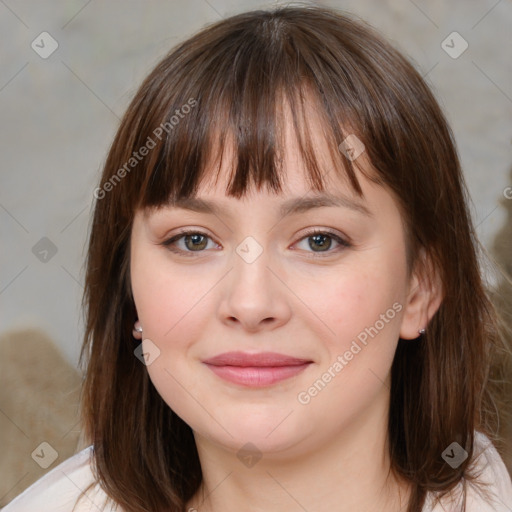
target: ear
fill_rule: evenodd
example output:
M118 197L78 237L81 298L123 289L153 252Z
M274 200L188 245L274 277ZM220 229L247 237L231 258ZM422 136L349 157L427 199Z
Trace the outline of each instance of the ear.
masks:
M427 325L442 303L443 295L443 287L440 277L434 268L430 259L426 257L426 253L423 247L419 253L415 269L411 277L400 332L400 338L405 339L413 339L418 338L420 329L426 329Z

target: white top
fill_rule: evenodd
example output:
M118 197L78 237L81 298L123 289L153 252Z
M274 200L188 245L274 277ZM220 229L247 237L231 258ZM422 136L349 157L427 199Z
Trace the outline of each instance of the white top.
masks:
M91 470L91 458L94 449L91 445L60 464L31 485L23 492L2 509L2 512L71 512L79 495L94 479ZM510 476L502 459L488 438L480 432L475 432L475 459L478 459L478 469L483 469L481 480L492 483L488 490L496 495L494 503L487 503L471 486L467 485L467 512L512 512L512 484ZM86 497L82 498L75 512L97 512L101 509L105 512L123 512L120 506L114 506L102 509L106 496L102 489L97 485L88 492ZM432 509L433 494L428 492L426 503L422 512L445 512L453 508L446 509L438 504ZM442 501L445 506L450 502ZM461 488L461 482L457 488Z
M31 485L4 507L0 512L71 512L79 496L94 479L91 469L91 458L93 454L93 446L91 445L66 460L51 470ZM80 499L79 506L75 507L75 512L124 512L120 507L103 508L106 495L97 483L94 488L90 489L85 496Z

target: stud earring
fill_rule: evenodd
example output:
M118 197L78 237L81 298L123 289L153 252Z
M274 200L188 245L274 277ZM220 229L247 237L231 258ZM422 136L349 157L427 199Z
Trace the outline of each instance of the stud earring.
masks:
M143 330L141 324L140 326L140 322L137 320L134 325L134 328L132 333L134 338L139 339L141 339Z
M425 333L425 329L423 328L418 331L420 335L426 334Z

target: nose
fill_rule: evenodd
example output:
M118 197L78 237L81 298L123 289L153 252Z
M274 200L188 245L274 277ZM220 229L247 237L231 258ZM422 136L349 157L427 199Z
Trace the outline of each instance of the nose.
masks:
M218 312L222 321L230 326L253 333L266 330L272 330L286 323L292 314L290 305L291 293L288 287L284 283L283 272L279 270L279 266L273 263L268 250L264 250L254 259L254 251L251 257L239 247L237 251L233 256L233 266L223 283L222 297ZM250 250L255 251L254 246Z

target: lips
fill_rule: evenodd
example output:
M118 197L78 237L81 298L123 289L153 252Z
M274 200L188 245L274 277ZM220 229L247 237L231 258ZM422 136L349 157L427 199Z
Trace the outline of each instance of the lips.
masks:
M204 363L216 366L260 367L272 367L295 366L301 365L312 362L311 360L298 358L273 352L263 352L254 354L250 354L242 352L227 352L203 361Z
M227 352L203 361L209 369L219 377L226 381L239 385L247 387L265 387L299 374L307 368L314 361L271 352L263 352L255 354L249 354L242 352Z

